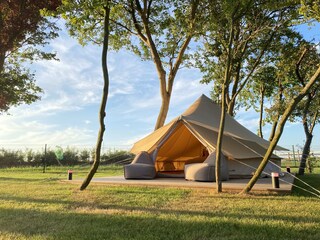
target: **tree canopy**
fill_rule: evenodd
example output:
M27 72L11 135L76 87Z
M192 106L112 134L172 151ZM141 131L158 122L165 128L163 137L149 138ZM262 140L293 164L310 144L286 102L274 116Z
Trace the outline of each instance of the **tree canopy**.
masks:
M14 0L12 1L1 1L0 6L0 96L0 113L7 111L10 107L25 103L29 104L39 99L39 94L41 90L35 83L35 76L22 64L27 61L33 61L41 59L53 59L55 54L46 52L37 46L43 47L51 39L57 37L57 27L46 18L42 16L41 11L45 9L53 11L61 4L60 0L39 1L23 0Z
M110 13L110 48L116 50L123 48L133 52L139 56L143 60L150 60L154 62L155 68L159 79L162 102L155 129L163 126L168 112L175 77L185 57L191 40L197 32L200 22L199 18L200 14L200 1L196 0L180 1L156 1L148 0L144 1L132 0L124 1L113 1L113 7ZM82 45L90 41L98 44L102 44L103 30L103 11L102 7L105 1L95 0L77 2L73 1L63 1L62 15L67 21L67 26L71 35L76 37Z
M297 16L298 5L286 4L276 1L254 1L245 0L236 2L230 1L212 1L209 8L208 15L208 20L204 27L204 48L200 48L196 55L197 65L204 74L202 82L207 83L213 83L212 97L217 102L221 102L221 89L226 72L228 55L230 57L229 80L226 84L226 96L227 112L233 116L237 108L241 106L241 101L236 100L244 89L247 83L251 81L256 71L262 66L273 60L273 53L279 51L283 42L288 34L292 34L292 30L290 30L291 23ZM232 41L229 46L228 43L230 37Z

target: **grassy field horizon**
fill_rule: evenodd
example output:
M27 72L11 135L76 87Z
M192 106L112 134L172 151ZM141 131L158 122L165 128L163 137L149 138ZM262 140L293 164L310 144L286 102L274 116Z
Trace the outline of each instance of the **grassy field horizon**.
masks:
M294 188L292 195L279 195L263 193L246 195L231 193L216 194L213 190L145 187L90 185L86 191L80 191L78 185L74 184L62 183L61 180L66 179L68 167L47 167L46 173L42 173L42 168L20 168L0 169L0 239L128 239L320 239L320 208L319 199ZM101 166L96 176L112 176L122 174L122 166ZM313 174L307 174L303 178L316 188L320 188L320 176L319 169ZM73 167L75 176L84 177L89 168L85 167Z

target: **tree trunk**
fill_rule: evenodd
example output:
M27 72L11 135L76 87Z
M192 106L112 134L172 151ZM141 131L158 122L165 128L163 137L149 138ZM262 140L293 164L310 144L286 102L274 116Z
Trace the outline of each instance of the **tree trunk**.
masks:
M185 53L193 35L194 27L194 22L196 18L196 14L199 3L199 0L191 1L190 30L178 53L174 65L173 62L173 58L169 60L170 70L169 75L167 80L166 77L166 72L164 69L162 60L157 48L156 44L153 39L149 26L151 23L149 18L147 14L151 7L151 0L148 7L143 9L141 6L139 1L136 1L137 8L139 13L142 20L144 30L146 35L143 34L139 28L139 24L133 13L134 22L139 35L142 40L150 50L151 55L157 71L160 83L160 90L162 101L161 106L155 126L154 130L156 130L164 125L168 112L169 108L172 90L174 80L178 70L183 60L184 53ZM132 9L133 7L133 1L132 3ZM143 5L146 7L146 3Z
M222 91L221 108L221 114L219 130L217 142L216 151L216 164L215 168L216 184L216 189L217 193L223 192L222 191L222 183L220 174L221 166L221 152L223 140L224 127L225 123L226 105L225 100L226 102L226 84L224 84L223 87Z
M222 185L220 173L221 159L221 152L223 140L224 127L225 123L226 106L227 88L229 85L231 75L230 72L231 67L232 63L232 52L234 33L233 22L231 25L230 34L228 42L228 55L227 59L225 72L224 77L224 81L222 86L221 107L221 112L219 130L216 148L216 164L215 168L216 186L216 192L218 193L222 192Z
M308 120L309 110L311 103L313 99L311 93L308 93L308 97L304 107L302 121L305 134L306 138L306 142L305 142L301 158L298 174L300 175L304 175L307 160L309 156L311 143L312 142L313 134L312 136L313 129L317 119L317 113L315 114L312 125L311 123L309 129ZM299 72L297 69L297 74L299 74Z
M167 115L167 114L169 110L170 101L171 97L171 93L165 92L166 93L161 93L162 101L160 110L158 116L156 124L154 130L156 130L164 125Z
M234 117L234 110L235 104L235 100L236 99L232 98L227 107L227 112L230 116Z
M302 154L299 168L298 175L304 175L306 166L306 163L310 153L310 147L312 142L313 136L311 133L307 132L305 132L306 136L306 142L305 142Z
M269 138L269 141L272 141L274 137L278 124L278 122L280 118L280 112L281 106L283 99L283 91L284 89L282 83L280 79L278 79L278 85L279 89L278 102L279 105L277 113L276 118L273 123L271 131Z
M2 72L4 68L5 54L6 53L0 52L0 74Z
M258 136L262 138L263 138L262 125L263 118L264 104L264 98L265 88L262 88L260 94L260 106L259 121L259 125Z
M287 120L296 106L302 99L307 93L312 86L313 86L317 79L320 75L320 65L310 80L305 86L299 93L296 97L291 100L290 103L286 109L280 120L278 124L277 130L269 146L263 159L252 178L251 178L249 182L246 186L242 191L243 194L250 192L252 188L255 184L259 178L261 174L273 152L280 138L283 131L283 129Z
M99 114L99 119L100 127L97 139L94 162L88 174L81 185L80 190L84 190L90 184L91 180L96 172L100 163L101 145L102 145L103 137L105 129L104 119L106 115L105 110L107 102L108 95L109 89L109 78L107 64L108 41L109 39L109 23L110 7L110 3L111 2L107 1L107 6L104 7L105 12L104 21L104 38L103 42L102 61L102 66L104 82L103 92L101 102Z
M229 91L226 92L227 99L226 97L227 112L230 116L234 117L234 111L236 100L236 98L238 94L238 92L237 92L240 79L241 65L241 64L242 63L238 62L235 70L236 74L235 75L233 84L232 88L231 97L228 96L229 92L228 94ZM227 90L229 87L229 83L226 88Z
M271 142L273 139L275 135L275 134L278 124L279 119L280 117L278 113L277 116L272 125L271 132L270 131L269 141Z

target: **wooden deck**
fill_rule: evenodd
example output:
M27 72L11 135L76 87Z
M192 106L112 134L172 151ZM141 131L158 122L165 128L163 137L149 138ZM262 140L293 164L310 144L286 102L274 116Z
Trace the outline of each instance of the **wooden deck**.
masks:
M92 183L96 183L110 185L121 185L144 186L152 186L167 187L190 188L196 188L215 189L215 182L203 182L187 181L183 178L158 178L150 180L127 180L122 176L115 176L113 177L101 177L92 179ZM255 185L251 191L262 191L284 193L290 193L292 189L292 185L294 178L286 173L285 176L280 178L280 188L276 189L272 187L272 178L260 178ZM249 180L250 179L231 179L228 181L222 181L223 190L228 191L241 191L245 187ZM83 179L78 179L71 181L74 183L79 182Z

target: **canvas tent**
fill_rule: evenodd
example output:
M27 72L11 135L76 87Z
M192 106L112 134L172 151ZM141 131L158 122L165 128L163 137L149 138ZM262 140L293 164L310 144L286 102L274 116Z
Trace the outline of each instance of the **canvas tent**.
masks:
M218 133L221 112L221 108L210 99L203 95L198 99L182 114L164 126L134 144L131 150L132 153L137 154L142 151L146 151L153 156L157 172L180 172L184 170L185 164L203 162L209 154L215 150ZM257 167L260 163L269 145L269 142L259 137L243 126L228 114L226 115L222 151L228 162L228 169L230 177L251 175L254 170L252 167ZM280 165L280 159L277 155L272 155L270 160ZM277 146L276 150L287 150Z

